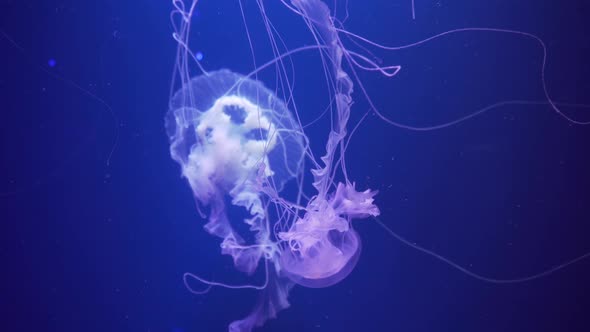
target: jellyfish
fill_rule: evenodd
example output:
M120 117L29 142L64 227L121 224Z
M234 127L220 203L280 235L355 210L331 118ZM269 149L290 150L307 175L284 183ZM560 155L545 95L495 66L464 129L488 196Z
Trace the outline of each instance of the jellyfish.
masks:
M182 175L187 179L200 206L209 208L208 219L205 229L210 233L223 239L222 246L224 253L232 256L237 268L246 272L253 272L262 256L272 257L277 248L270 240L270 231L264 193L267 186L272 187L277 195L286 182L298 176L301 172L304 154L303 140L295 121L283 102L261 83L227 70L220 70L193 78L172 97L166 123L171 145L171 157L181 165ZM226 204L228 197L231 205L243 208L248 216L243 220L256 235L257 246L243 246L244 240L233 229L227 215Z
M172 159L180 165L182 177L186 179L194 195L206 231L221 239L221 252L232 257L236 269L251 275L261 267L265 270L263 285L234 285L208 279L189 273L185 273L185 286L195 293L207 292L212 286L260 290L259 301L247 317L231 322L229 331L249 331L260 326L289 306L288 295L295 285L313 288L329 287L343 280L354 270L361 253L361 239L352 222L370 217L405 244L438 258L467 274L488 282L522 282L545 275L541 274L521 279L503 280L481 277L398 236L379 220L380 210L375 201L377 191L370 188L358 188L346 169L346 152L351 137L358 125L350 126L354 89L366 99L372 113L391 125L412 130L432 130L453 125L483 112L479 111L469 116L434 127L421 128L402 125L387 118L372 102L369 94L360 81L357 69L392 77L402 68L398 65L379 65L369 55L347 49L341 39L342 35L385 49L397 49L414 46L428 40L402 47L390 48L379 45L343 29L322 0L293 0L280 3L301 18L316 44L280 51L283 41L265 14L264 2L257 1L275 58L263 64L257 64L252 72L242 74L226 69L206 70L189 46L191 18L199 1L193 0L188 7L180 0L173 0L174 38L178 44L176 64L172 89L166 123ZM330 98L329 107L319 116L328 118L327 138L322 145L321 157L317 158L291 95L293 83L287 77L289 56L305 52L319 55ZM256 77L267 68L275 68L280 86L288 92L279 98L279 89L272 90ZM194 291L189 284L189 280L196 280L208 286L204 291ZM244 236L238 231L238 223L247 225L251 234ZM478 29L484 31L519 33L506 30ZM191 76L191 66L196 66L200 73ZM557 109L547 94L549 104Z
M351 225L351 220L380 215L374 201L375 191L368 189L359 191L346 176L340 183L335 180L335 168L344 165L338 154L343 152L352 98L353 82L342 68L342 50L327 7L322 1L293 1L294 6L306 14L308 22L317 26L317 35L325 42L322 50L330 60L335 87L333 120L323 156L319 162L314 160L311 171L315 193L308 197L301 192L302 186L304 157L310 154L307 140L301 125L290 112L284 102L260 82L226 69L208 72L203 70L202 76L190 77L183 69L187 60L178 61L181 88L172 94L166 124L172 158L181 166L182 176L188 181L203 217L208 220L204 227L206 231L221 238L222 253L232 255L236 268L247 273L254 272L263 258L266 277L263 296L260 303L249 316L230 325L230 331L249 331L288 306L287 295L293 284L311 287L327 287L340 281L350 273L358 260L362 241ZM234 229L228 215L228 205L242 209L244 222L255 235L254 243L247 243ZM188 21L184 20L175 38L179 41L179 54L187 54ZM289 180L296 181L298 192L294 200L287 200L280 193ZM181 2L176 2L178 12L186 14Z

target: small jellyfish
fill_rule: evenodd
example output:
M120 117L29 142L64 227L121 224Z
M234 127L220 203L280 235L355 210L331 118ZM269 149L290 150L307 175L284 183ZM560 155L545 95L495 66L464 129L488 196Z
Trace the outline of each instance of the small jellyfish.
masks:
M308 205L307 212L286 231L278 233L280 238L289 244L281 252L280 265L284 274L295 283L308 287L328 287L342 280L351 272L358 261L361 249L361 241L358 235L350 225L350 220L379 215L379 210L373 203L374 192L369 191L357 192L353 185L345 185L339 182L335 194L326 200L311 201Z

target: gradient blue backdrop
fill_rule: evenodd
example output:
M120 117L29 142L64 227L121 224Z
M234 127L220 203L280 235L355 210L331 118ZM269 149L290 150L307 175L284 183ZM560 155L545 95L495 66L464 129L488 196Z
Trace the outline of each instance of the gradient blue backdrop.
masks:
M219 252L218 241L203 231L189 188L179 176L179 167L168 157L168 145L163 126L175 49L168 17L170 1L21 1L1 0L0 5L0 193L0 331L145 331L156 332L223 331L231 320L243 317L255 302L256 292L216 289L201 298L187 293L180 276L187 271L234 282L245 280ZM449 129L422 134L391 128L371 117L361 129L348 154L351 176L362 186L377 189L384 222L400 234L479 273L495 277L515 277L536 273L589 250L590 192L590 127L572 126L543 105L501 108ZM518 285L484 284L395 241L371 220L355 222L363 241L363 252L356 270L340 284L326 289L295 288L290 297L292 306L260 331L590 331L589 261L581 262L546 278ZM387 114L400 121L421 126L446 121L502 99L543 99L539 82L540 48L530 40L504 35L469 34L446 38L412 50L397 53L393 59L404 67L391 89L380 89L379 79L367 82L376 100L388 104ZM470 26L503 27L535 33L545 40L549 49L547 81L554 100L590 104L590 21L590 7L586 1L426 1L416 0L417 20L411 20L410 1L350 1L350 29L392 44L408 43L448 29ZM251 59L233 57L226 40L206 39L215 20L232 27L241 24L235 15L236 1L202 1L197 27L207 42L198 47L208 68L228 67L243 71L251 67ZM106 101L118 119L120 138L109 167L106 163L114 133L113 119L106 107L75 84ZM575 112L579 118L590 119L589 110ZM267 0L268 10L285 10Z

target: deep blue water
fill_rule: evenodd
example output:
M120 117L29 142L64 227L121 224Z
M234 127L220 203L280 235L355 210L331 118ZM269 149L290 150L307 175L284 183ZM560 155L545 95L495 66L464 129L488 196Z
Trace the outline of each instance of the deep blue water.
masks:
M224 331L229 322L246 316L257 298L255 291L215 289L205 296L194 296L184 288L181 276L187 271L232 282L251 280L235 272L230 258L220 255L218 240L204 232L189 188L169 154L163 120L166 113L176 46L169 21L170 1L1 1L0 6L0 136L0 331ZM393 231L482 275L508 279L534 274L590 251L590 156L590 126L572 125L545 105L525 106L501 107L450 128L423 133L394 128L372 116L359 128L347 155L350 176L360 187L378 189L377 202L383 212L381 218ZM354 222L364 242L361 258L354 272L341 283L326 289L295 288L290 295L291 306L259 331L590 331L590 260L582 261L539 280L513 285L498 285L480 282L395 240L370 219ZM403 65L399 75L390 81L365 75L367 90L390 118L412 125L431 125L452 120L498 101L518 99L544 101L540 79L541 47L529 39L502 34L468 33L449 36L412 49L391 53L383 61ZM521 30L540 36L548 47L546 78L551 97L558 102L590 104L590 5L585 1L536 1L416 1L416 19L412 21L410 1L350 0L347 28L385 43L400 46L450 29L475 26ZM244 35L228 34L242 25L236 1L201 1L195 24L195 50L202 53L205 68L228 68L245 74L253 67ZM296 65L300 84L314 86L312 67L304 58ZM255 39L264 40L253 1L244 1ZM268 15L279 21L295 20L280 4L266 0ZM309 38L307 29L284 30L291 46ZM590 109L566 108L562 110L580 120L590 120ZM297 95L302 105L311 105L325 96L310 94ZM326 134L318 128L310 131L310 139L320 147ZM310 120L319 110L303 106L300 114ZM356 117L367 109L357 91ZM111 156L115 133L119 139Z

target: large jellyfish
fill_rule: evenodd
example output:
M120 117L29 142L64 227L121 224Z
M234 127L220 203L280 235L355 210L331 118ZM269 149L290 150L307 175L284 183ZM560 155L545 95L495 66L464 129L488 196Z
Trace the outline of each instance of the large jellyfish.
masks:
M330 76L334 85L332 125L321 161L312 160L313 185L315 193L309 196L302 194L303 162L305 155L311 156L302 127L281 100L260 82L224 69L192 77L188 76L188 38L192 8L185 10L181 2L174 2L183 19L175 37L179 42L178 72L182 87L172 95L166 124L171 146L171 155L181 166L183 176L189 182L202 214L208 221L204 229L222 239L222 253L232 255L236 268L252 274L263 258L267 278L260 303L249 316L230 325L230 331L249 331L288 306L287 297L293 283L311 287L326 287L338 282L351 272L358 259L362 242L352 227L351 220L380 214L373 202L374 191L368 189L360 191L345 177L343 182L335 182L336 166L343 165L342 156L350 111L353 82L342 68L342 50L327 5L317 0L292 1L295 7L305 15L307 23L316 26L314 34L324 42L317 46L330 63ZM245 222L255 234L254 243L248 243L233 229L236 222ZM288 200L279 194L287 182L292 179L297 182L298 193L293 200ZM244 220L230 220L228 205L243 208Z
M208 223L204 226L208 232L222 238L223 252L232 255L236 265L242 271L253 272L262 254L271 257L277 249L270 239L271 228L267 213L268 205L264 192L272 190L278 194L286 182L301 173L304 154L302 133L297 130L297 125L284 103L260 83L227 70L219 70L192 79L171 98L167 124L171 142L171 155L182 167L182 174L187 179L200 206L208 208ZM226 199L232 205L244 208L248 213L244 220L256 234L256 246L243 246L244 240L233 230L226 211Z
M374 62L370 54L348 50L341 39L341 35L385 49L397 49L411 47L423 42L396 48L382 46L342 29L339 21L334 18L328 6L322 0L294 0L280 2L291 12L302 18L316 44L288 49L265 14L265 4L261 1L256 2L267 31L274 58L267 63L257 64L252 72L242 75L224 68L209 72L199 64L199 59L189 46L192 16L199 1L195 0L187 4L179 0L172 0L175 7L172 17L175 28L174 37L178 44L174 81L166 123L172 157L181 167L181 173L191 187L201 216L206 219L205 230L221 239L221 252L232 256L236 269L251 274L261 266L264 270L265 282L261 285L232 285L186 273L185 283L195 279L210 287L249 288L261 290L259 302L247 317L229 324L229 331L249 331L262 325L281 310L287 308L289 291L296 284L308 287L327 287L339 282L352 272L358 260L361 249L361 239L353 227L353 220L371 217L385 227L376 217L381 213L374 201L376 191L366 188L357 188L347 174L345 156L350 136L356 127L349 126L354 82L361 82L356 68L392 78L401 68L396 65L384 66ZM319 117L329 118L329 126L320 159L316 157L292 98L292 83L288 78L288 57L303 52L319 54L330 100L329 106ZM452 125L479 113L436 127L419 128L400 125L386 118L372 102L364 86L358 83L357 88L360 95L365 97L372 112L389 124L414 130L429 130ZM497 280L479 276L437 255L398 238L403 242L440 259L476 278L491 282L519 282L546 275L555 269L530 277L511 280ZM257 79L258 74L271 67L276 69L279 89L271 90ZM482 30L534 36L508 30L478 29ZM545 90L548 103L562 115ZM239 230L246 224L250 233L245 236ZM197 66L200 73L193 76L191 68ZM252 40L246 28L251 49Z

